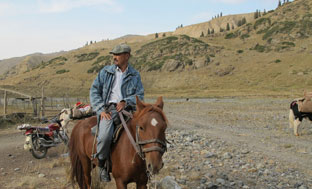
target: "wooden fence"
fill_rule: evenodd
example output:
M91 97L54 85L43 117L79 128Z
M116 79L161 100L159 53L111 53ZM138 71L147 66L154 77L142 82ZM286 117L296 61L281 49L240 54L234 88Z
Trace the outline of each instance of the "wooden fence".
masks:
M82 102L89 105L89 97L74 97L76 98L66 96L60 97L44 97L44 90L42 87L41 96L39 97L33 97L29 95L19 92L11 90L0 88L0 90L4 91L2 99L0 95L0 108L3 109L3 115L5 116L8 114L20 112L33 114L33 117L45 117L46 114L51 115L59 113L63 108L67 108L72 107L78 102ZM9 95L13 93L15 95Z

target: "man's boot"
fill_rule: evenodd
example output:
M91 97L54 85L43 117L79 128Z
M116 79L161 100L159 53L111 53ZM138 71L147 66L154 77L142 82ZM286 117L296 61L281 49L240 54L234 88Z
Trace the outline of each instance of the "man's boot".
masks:
M110 175L104 165L105 165L105 160L102 160L98 159L99 163L99 169L100 181L105 182L110 182L111 180Z

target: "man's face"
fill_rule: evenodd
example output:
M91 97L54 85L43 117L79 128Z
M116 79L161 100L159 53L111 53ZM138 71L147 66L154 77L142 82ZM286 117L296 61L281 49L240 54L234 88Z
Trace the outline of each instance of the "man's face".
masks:
M122 67L128 63L129 55L128 53L124 53L120 54L114 54L113 57L113 61L116 66L121 67Z

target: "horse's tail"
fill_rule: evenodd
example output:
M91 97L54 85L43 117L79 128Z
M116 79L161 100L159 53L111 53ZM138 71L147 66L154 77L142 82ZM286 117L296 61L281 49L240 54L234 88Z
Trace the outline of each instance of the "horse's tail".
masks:
M79 129L78 125L80 124L76 125L72 131L69 144L69 148L71 167L71 179L72 183L76 183L77 182L80 188L84 188L84 185L85 187L87 183L85 183L83 168L82 163L79 156L78 152L79 148L82 144L80 144L80 140L77 138Z

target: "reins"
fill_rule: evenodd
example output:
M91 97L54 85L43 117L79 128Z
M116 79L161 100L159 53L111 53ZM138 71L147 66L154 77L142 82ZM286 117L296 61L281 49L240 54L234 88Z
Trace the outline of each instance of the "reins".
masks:
M145 153L154 151L158 151L162 154L167 151L167 149L166 144L167 140L163 141L157 138L155 139L144 140L140 140L139 133L139 128L140 128L137 124L136 128L136 132L135 137L136 135L136 140L134 140L134 139L130 132L124 119L123 114L124 114L131 117L132 119L132 114L124 110L122 110L119 114L122 125L125 130L130 141L136 152L143 161L145 161ZM153 146L148 148L143 148L143 146L151 143L158 143L162 146L161 147L157 146Z
M144 156L143 156L141 151L139 147L136 142L136 140L135 142L128 128L123 116L123 113L127 111L124 110L118 113L123 127L125 130L128 137L136 152L144 161ZM126 114L130 115L130 114L128 111Z

